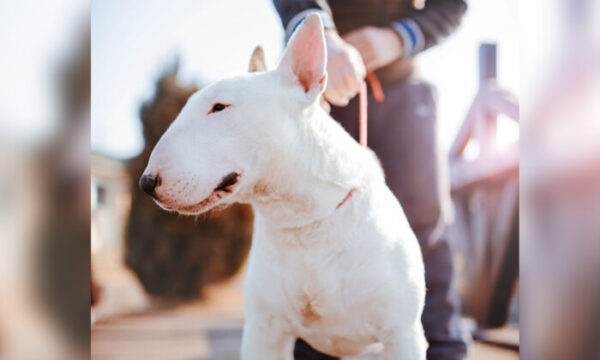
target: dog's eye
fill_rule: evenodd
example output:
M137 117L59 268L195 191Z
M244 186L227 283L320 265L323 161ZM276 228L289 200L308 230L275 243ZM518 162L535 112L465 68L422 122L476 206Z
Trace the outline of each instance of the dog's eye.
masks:
M210 112L208 113L211 113L218 112L223 110L229 106L230 106L229 104L215 103L212 108Z

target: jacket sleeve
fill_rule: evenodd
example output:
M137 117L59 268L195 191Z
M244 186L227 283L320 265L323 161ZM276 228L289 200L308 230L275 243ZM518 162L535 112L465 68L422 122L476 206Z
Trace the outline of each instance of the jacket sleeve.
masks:
M325 28L335 28L330 8L326 0L273 0L276 9L280 16L284 28L286 32L286 37L287 39L296 28L304 19L309 14L315 12L320 13Z
M453 32L458 27L467 8L466 0L423 0L413 2L421 5L421 9L416 9L405 17L392 22L391 26L399 34L402 39L404 47L404 57L409 57L435 45Z

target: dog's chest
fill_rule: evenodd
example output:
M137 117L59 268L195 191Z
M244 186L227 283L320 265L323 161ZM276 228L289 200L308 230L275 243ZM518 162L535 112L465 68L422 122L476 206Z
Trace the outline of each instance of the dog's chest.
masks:
M356 246L346 231L332 227L325 229L314 228L312 232L293 234L276 234L281 237L275 241L271 238L262 244L285 244L284 248L274 248L258 249L254 255L257 270L253 275L253 280L262 279L261 293L254 292L269 311L278 317L286 319L291 331L324 350L335 351L335 353L355 353L375 341L365 319L372 319L373 315L364 311L377 296L376 292L364 291L373 285L371 249ZM307 244L304 238L309 237L312 242ZM254 244L259 246L260 240Z
M348 264L352 262L352 256L343 251L339 253L331 252L324 256L306 254L303 260L289 260L293 265L289 267L289 277L281 278L282 290L287 301L287 305L284 310L293 331L313 345L322 351L339 354L353 354L360 353L367 345L377 342L368 324L373 316L365 314L365 309L369 307L371 296L357 291L368 287L363 278ZM295 280L289 282L290 277Z

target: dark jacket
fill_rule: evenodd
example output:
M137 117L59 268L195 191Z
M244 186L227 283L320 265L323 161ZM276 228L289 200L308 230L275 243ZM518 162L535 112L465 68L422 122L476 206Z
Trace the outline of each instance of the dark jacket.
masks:
M274 0L274 4L289 35L296 27L306 14L313 11L320 11L326 27L336 28L340 35L364 26L392 27L402 39L405 54L398 60L376 72L383 83L390 83L407 78L413 71L413 57L420 52L436 44L451 33L459 24L467 8L465 0L314 0Z

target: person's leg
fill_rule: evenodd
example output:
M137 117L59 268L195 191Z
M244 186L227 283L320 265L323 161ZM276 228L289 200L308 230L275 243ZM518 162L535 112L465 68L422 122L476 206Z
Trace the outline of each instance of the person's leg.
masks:
M387 183L402 205L409 221L421 245L425 261L427 293L425 307L422 319L427 339L430 345L427 355L428 360L443 360L466 359L466 344L462 337L458 324L459 303L453 283L454 273L451 248L448 240L445 236L446 224L444 217L449 208L450 200L445 157L439 155L436 138L436 110L433 87L415 79L406 82L395 84L384 89L386 99L385 103L377 103L369 95L368 144L378 156L384 168ZM355 98L346 108L333 108L332 114L356 139L358 134L357 100Z

